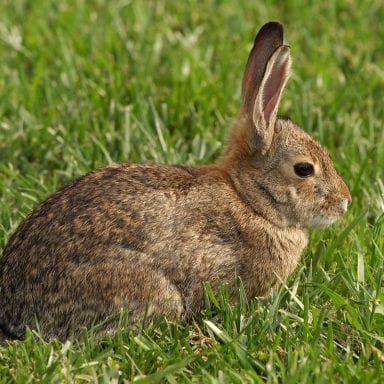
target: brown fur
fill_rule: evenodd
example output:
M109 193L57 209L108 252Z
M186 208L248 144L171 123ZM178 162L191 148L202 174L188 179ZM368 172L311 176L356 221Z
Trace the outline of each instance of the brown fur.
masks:
M307 242L306 227L329 224L344 213L341 202L350 199L348 188L337 174L326 152L307 135L288 120L275 119L278 102L289 71L289 52L282 42L278 43L281 25L269 22L259 33L249 59L243 82L243 104L240 115L234 124L227 150L216 165L198 166L174 166L135 164L116 164L104 167L79 178L54 194L33 211L10 238L0 262L0 337L24 338L25 326L34 327L37 320L46 338L57 337L63 340L79 333L81 327L105 320L127 307L131 324L142 321L144 317L155 319L162 316L174 319L200 309L203 303L203 283L209 282L215 290L222 284L232 285L235 276L240 276L249 297L263 295L294 271ZM315 175L302 179L293 173L293 164L307 160L315 165ZM266 54L260 41L275 28L279 28ZM252 80L252 66L256 61L264 74L256 83ZM112 319L103 328L112 330L117 324Z

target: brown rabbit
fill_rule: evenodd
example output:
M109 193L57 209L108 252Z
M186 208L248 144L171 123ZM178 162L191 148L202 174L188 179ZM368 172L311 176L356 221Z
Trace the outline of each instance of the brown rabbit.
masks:
M336 172L326 151L290 120L276 118L279 100L289 75L291 62L289 47L283 44L283 28L278 22L271 22L264 25L258 33L248 59L242 84L242 104L239 115L233 125L227 149L217 164L204 166L128 164L109 165L81 177L55 193L33 211L10 238L0 262L0 338L24 338L26 326L34 328L38 322L45 337L56 337L62 340L79 333L81 327L105 320L127 307L130 324L139 322L145 317L153 319L163 316L173 320L201 308L203 301L203 282L209 282L214 289L223 284L232 285L235 276L240 276L249 297L263 295L294 271L307 241L306 228L330 225L344 214L351 199L348 188ZM104 329L113 329L117 324L109 322Z

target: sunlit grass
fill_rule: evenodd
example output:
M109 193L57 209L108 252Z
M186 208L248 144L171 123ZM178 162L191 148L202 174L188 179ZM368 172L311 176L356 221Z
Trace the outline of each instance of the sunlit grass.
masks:
M383 286L384 234L384 69L384 5L379 0L318 2L292 0L283 2L239 1L106 1L2 0L0 6L0 242L2 248L10 234L33 207L60 186L77 176L109 162L136 161L170 163L208 163L216 160L225 144L227 130L238 110L241 76L255 32L267 20L280 20L285 24L287 41L292 47L293 73L281 103L280 114L289 116L328 148L337 168L349 185L353 196L353 203L345 219L332 228L313 232L302 263L294 275L271 297L260 299L245 298L239 286L239 304L230 306L224 292L214 295L207 287L207 306L191 324L162 323L133 334L125 328L123 315L120 332L100 339L90 331L78 342L46 342L29 333L26 341L0 346L0 382L114 382L136 380L141 383L164 382L191 382L382 383L384 375L384 309Z

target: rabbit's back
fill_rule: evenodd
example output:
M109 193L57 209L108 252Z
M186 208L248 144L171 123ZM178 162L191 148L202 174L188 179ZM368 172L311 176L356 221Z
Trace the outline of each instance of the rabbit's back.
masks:
M165 249L182 254L185 247L197 248L201 242L207 241L236 246L235 241L242 235L229 206L224 203L225 200L238 200L238 196L228 183L223 172L213 167L194 167L123 164L105 167L82 177L61 189L36 208L11 237L4 251L4 263L16 268L26 264L31 266L35 263L41 267L46 263L56 263L68 262L79 264L92 261L104 249L129 250L139 253L152 254L146 261L162 258ZM19 263L10 262L14 256ZM200 241L190 241L195 237Z

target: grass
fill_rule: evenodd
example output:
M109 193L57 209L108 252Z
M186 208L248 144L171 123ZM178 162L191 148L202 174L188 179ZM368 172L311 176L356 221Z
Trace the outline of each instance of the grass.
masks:
M246 299L239 288L239 304L230 306L224 292L214 295L207 289L207 308L189 325L163 322L133 335L125 328L123 316L120 332L100 340L90 331L78 342L46 342L31 334L23 341L0 345L0 383L14 383L152 382L257 383L382 383L384 378L384 310L383 287L384 233L384 70L384 4L378 0L351 0L313 3L296 0L266 2L239 0L174 1L84 0L2 0L0 8L0 249L25 215L38 203L63 184L77 176L111 161L131 161L171 163L209 163L217 158L225 142L226 132L239 107L241 75L254 34L265 21L276 19L285 23L287 40L292 46L294 72L283 97L280 113L289 116L328 148L338 169L351 188L354 202L344 220L332 228L313 232L301 265L293 276L271 298Z

